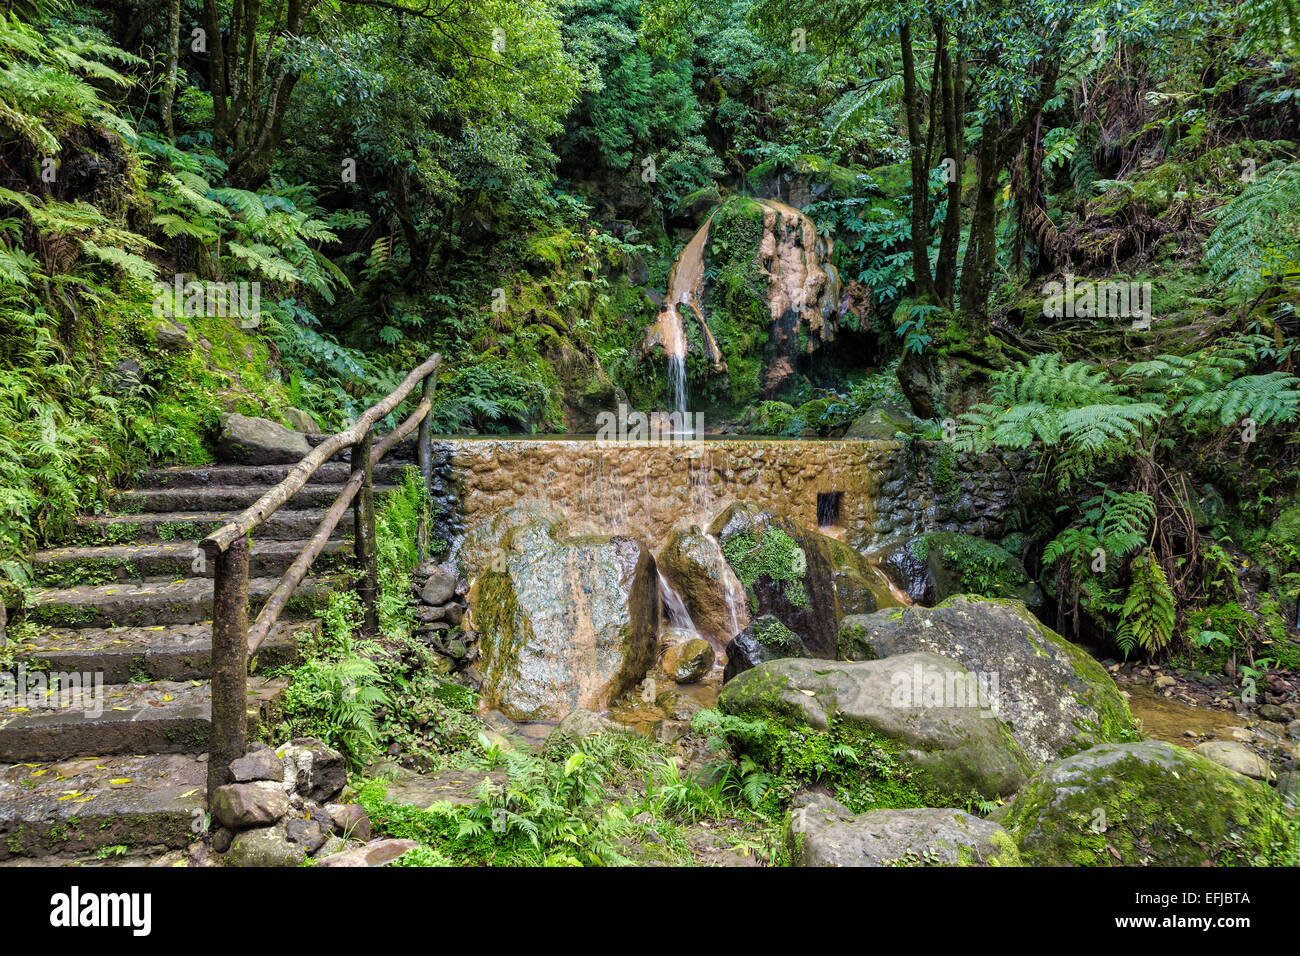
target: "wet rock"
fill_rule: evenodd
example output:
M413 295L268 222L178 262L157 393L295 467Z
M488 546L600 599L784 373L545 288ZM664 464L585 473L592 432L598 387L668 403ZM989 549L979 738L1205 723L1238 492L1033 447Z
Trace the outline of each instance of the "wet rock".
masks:
M566 715L548 735L547 746L565 740L572 742L603 733L618 731L620 727L611 720L588 710L578 709Z
M561 538L553 526L534 524L511 529L504 537L502 570L489 570L477 579L470 595L473 625L479 636L484 702L514 720L556 719L577 708L603 710L642 679L653 662L658 621L658 593L654 561L642 543L623 536Z
M277 825L242 831L235 836L225 856L226 865L262 867L291 867L300 866L306 858L307 854L304 844L289 841L283 823Z
M1195 752L1221 766L1250 778L1258 780L1265 780L1270 772L1267 761L1242 744L1234 741L1208 741L1197 745L1193 748Z
M920 786L951 798L963 798L973 790L988 797L1012 794L1032 772L1031 763L1004 726L968 697L959 700L947 689L969 689L972 677L960 665L929 653L910 653L875 661L854 663L804 659L785 659L765 662L726 683L717 702L724 712L745 717L761 717L825 732L833 716L840 725L869 733L897 745L896 759L911 769Z
M1291 718L1290 712L1282 706L1277 704L1266 703L1259 706L1257 713L1261 719L1272 722L1287 723Z
M1135 728L1127 704L1109 674L1089 655L1042 624L1020 602L956 596L933 608L914 607L846 618L840 632L839 653L846 660L885 658L922 650L948 658L975 672L990 709L1009 725L1017 742L1038 766L1099 742L1123 740Z
M454 575L443 569L436 569L426 581L421 593L421 600L425 605L434 606L441 606L452 600L455 596L456 580Z
M806 658L811 656L801 638L772 615L764 615L757 618L726 646L727 661L724 670L724 681L729 681L737 675L766 661L792 657Z
M343 789L347 782L346 765L341 754L313 738L295 738L275 751L284 766L284 789L295 792L302 797L323 804L332 801Z
M750 617L743 587L727 562L716 539L706 534L697 526L673 529L656 562L660 572L680 597L692 621L700 631L722 642L729 641L748 625Z
M910 539L883 551L879 558L879 567L908 597L912 601L919 604L928 605L933 603L933 583L926 562L915 555Z
M813 794L798 802L792 811L786 838L793 866L805 867L849 867L915 865L939 865L1016 866L1021 861L1013 840L1001 826L957 810L924 808L876 810L856 815L825 794Z
M323 867L375 867L387 865L409 850L416 848L419 844L415 840L405 839L384 839L374 841L360 848L330 855L317 860L316 865Z
M661 660L661 668L668 677L679 684L688 684L697 682L707 675L714 667L715 653L711 644L706 640L699 638L693 638L668 646L664 651Z
M259 781L260 782L228 784L217 788L213 794L211 811L214 819L224 826L236 830L272 824L284 817L289 808L288 796L281 785L273 782Z
M311 451L311 447L304 435L290 430L275 422L234 413L221 415L216 452L217 460L222 463L252 465L295 464Z
M1023 862L1035 866L1080 865L1247 866L1274 841L1272 798L1264 787L1188 750L1155 740L1133 743L1099 745L1043 768L1008 804L994 811L989 818L1003 825L1017 841Z
M802 527L773 512L743 502L727 508L711 525L708 532L719 541L725 558L746 590L752 616L771 614L800 637L811 656L832 659L835 655L835 636L841 619L848 614L862 613L897 604L882 574L849 546L826 535Z

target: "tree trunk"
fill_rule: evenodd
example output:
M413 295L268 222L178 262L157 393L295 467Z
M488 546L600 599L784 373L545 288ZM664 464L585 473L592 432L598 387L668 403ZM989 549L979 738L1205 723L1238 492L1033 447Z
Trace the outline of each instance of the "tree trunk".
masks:
M180 0L170 0L168 16L168 41L166 65L161 107L163 128L169 140L175 141L173 110L177 86L180 33Z
M899 36L902 55L905 112L909 142L912 187L911 237L914 295L919 299L930 302L937 299L928 256L928 170L925 166L925 145L920 127L920 110L919 95L916 85L915 69L910 24L904 19L899 26Z
M945 157L953 160L953 178L948 184L946 216L942 228L936 275L936 291L944 307L951 307L955 296L956 268L961 226L962 181L964 174L964 108L965 64L964 57L958 52L955 62L948 51L946 34L940 41L942 50L941 83L942 110L944 131Z

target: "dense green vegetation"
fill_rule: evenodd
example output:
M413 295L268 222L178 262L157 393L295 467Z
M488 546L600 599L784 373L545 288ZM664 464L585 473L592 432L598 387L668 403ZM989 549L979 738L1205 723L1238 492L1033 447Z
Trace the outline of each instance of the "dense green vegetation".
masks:
M210 462L220 414L233 411L289 422L302 410L326 431L343 427L434 350L446 357L432 414L439 433L579 432L623 401L648 412L668 402L663 352L645 344L679 253L707 221L701 278L703 319L726 364L720 372L694 317L685 322L689 392L715 425L780 437L838 437L876 412L908 439L947 442L929 466L936 495L957 489L956 455L1028 452L1035 463L1000 542L964 552L963 587L986 594L1041 584L1057 628L1108 654L1236 675L1299 669L1300 560L1300 12L1294 0L454 0L294 0L0 0L0 585L31 586L30 552L63 539L77 515L109 509L112 491L152 464ZM752 725L706 710L694 729L725 761L699 779L655 743L611 734L527 754L487 737L474 694L446 678L436 655L412 636L407 597L426 502L414 475L380 509L381 639L357 639L358 599L348 591L330 598L322 638L292 675L283 731L321 737L361 771L392 751L422 769L508 770L510 783L467 805L418 811L385 803L380 781L361 794L381 831L422 841L424 863L618 863L654 829L665 861L691 859L691 826L703 817L732 819L736 840L780 860L775 824L795 790L815 779L856 810L921 803L875 741ZM823 262L841 282L834 337L778 344L760 198L797 205L835 245ZM792 606L808 604L784 532L733 537L727 555L748 590L760 574L783 583ZM256 287L258 309L222 298ZM766 373L783 360L791 373L771 388Z

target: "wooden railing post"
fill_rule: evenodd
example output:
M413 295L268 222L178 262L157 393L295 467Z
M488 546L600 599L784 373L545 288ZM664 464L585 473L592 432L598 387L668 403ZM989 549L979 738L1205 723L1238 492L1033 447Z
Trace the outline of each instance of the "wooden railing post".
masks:
M417 457L423 481L424 495L424 507L427 508L431 499L432 487L432 463L431 442L432 408L420 422L417 438ZM423 507L418 529L417 551L419 560L423 562L427 556L429 535L429 529L424 517ZM425 377L423 384L422 399L432 402L436 370Z
M354 501L354 548L359 574L358 590L364 609L363 633L368 637L378 634L377 606L378 584L376 530L373 503L373 469L371 461L372 429L367 428L363 436L351 450L351 471L355 475L358 470L363 470L364 475L361 487Z
M215 789L231 781L230 764L245 753L247 741L247 658L249 545L247 536L240 536L223 551L208 549L207 559L214 561L214 580L211 667L211 720L207 777L207 794L210 802Z

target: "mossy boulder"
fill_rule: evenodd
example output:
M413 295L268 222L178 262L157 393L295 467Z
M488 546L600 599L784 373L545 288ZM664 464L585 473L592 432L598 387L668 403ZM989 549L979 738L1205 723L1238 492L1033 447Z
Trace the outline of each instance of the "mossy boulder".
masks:
M535 523L509 529L502 540L501 557L477 579L470 592L471 619L480 639L483 702L514 720L558 719L576 708L601 711L643 678L654 661L658 620L658 590L654 561L643 544L625 536L562 537L551 524Z
M916 430L915 423L907 414L898 409L886 407L872 407L859 416L850 424L843 437L848 439L871 440L888 440L895 439L899 433L910 434Z
M896 602L880 572L850 546L748 502L731 505L711 525L708 533L718 541L725 559L744 587L751 616L771 615L798 635L812 657L834 658L839 623L846 615L870 612Z
M698 682L710 673L715 663L715 651L708 641L698 637L691 637L672 643L663 649L659 667L667 678L679 684L689 684Z
M1008 804L990 815L1016 838L1024 862L1031 865L1155 865L1159 866L1250 865L1272 848L1277 837L1273 799L1265 787L1185 749L1155 740L1132 743L1099 745L1043 768Z
M921 651L942 655L988 678L991 709L1006 723L1024 751L1039 765L1100 743L1130 739L1136 732L1129 708L1109 674L1094 658L1038 621L1021 602L961 595L949 599L934 608L914 607L846 618L839 631L838 655L846 660L868 660Z
M1043 594L1037 583L1030 578L1021 560L997 544L957 532L936 532L912 539L905 546L915 561L925 566L924 581L909 580L905 584L910 593L919 588L920 594L913 597L925 604L937 603L958 594L977 594L985 597L1012 598L1022 602L1032 609L1039 609L1043 603Z
M970 695L973 676L953 662L929 653L911 653L883 660L854 663L799 659L767 660L723 685L718 707L726 713L749 718L760 717L789 726L828 730L832 722L888 743L922 789L959 803L973 791L987 797L1011 795L1027 780L1033 766L1005 727Z
M1014 841L1001 826L955 809L921 808L882 809L856 814L824 794L812 794L792 810L787 833L787 845L793 867L939 866L1018 866L1021 860Z
M755 619L726 646L726 664L724 670L724 681L728 681L737 675L766 661L792 657L811 657L802 639L772 615L764 615Z
M514 529L532 525L544 526L554 537L561 538L567 534L567 518L562 509L551 503L527 499L473 524L459 541L453 555L462 573L471 580L490 569L504 570L506 538Z

